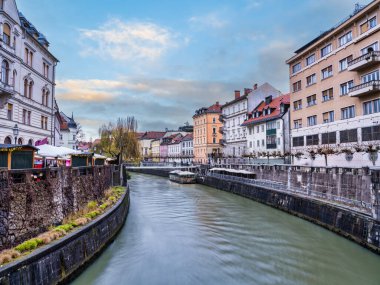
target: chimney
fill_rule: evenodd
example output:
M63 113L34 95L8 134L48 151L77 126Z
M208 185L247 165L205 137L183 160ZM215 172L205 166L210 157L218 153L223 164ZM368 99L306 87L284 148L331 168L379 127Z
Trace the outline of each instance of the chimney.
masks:
M217 101L216 104L216 106L219 106L219 101Z
M255 89L253 90L256 90L258 86L258 84L254 84L253 88Z
M244 94L245 96L252 92L252 89L248 88L244 88Z
M240 90L235 90L235 99L238 99L240 96Z

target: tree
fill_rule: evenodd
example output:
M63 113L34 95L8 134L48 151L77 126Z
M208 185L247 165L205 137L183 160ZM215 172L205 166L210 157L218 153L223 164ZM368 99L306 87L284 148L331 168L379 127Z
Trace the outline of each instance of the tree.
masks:
M139 146L136 134L137 128L137 120L133 117L129 117L125 118L118 118L116 124L111 122L106 125L102 125L99 130L100 140L99 149L110 156L116 157L118 162L121 163L123 159L130 160L134 160L138 159L140 155L139 150Z

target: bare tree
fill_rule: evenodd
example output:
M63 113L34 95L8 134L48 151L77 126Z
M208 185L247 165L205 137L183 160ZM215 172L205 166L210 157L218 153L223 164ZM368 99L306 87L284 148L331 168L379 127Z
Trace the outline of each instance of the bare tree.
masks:
M139 158L139 151L138 142L136 134L138 124L134 117L128 117L126 118L118 118L116 124L111 123L111 121L108 125L104 125L99 129L100 139L100 147L103 152L117 158L118 162L121 163L125 159L130 160L134 160Z

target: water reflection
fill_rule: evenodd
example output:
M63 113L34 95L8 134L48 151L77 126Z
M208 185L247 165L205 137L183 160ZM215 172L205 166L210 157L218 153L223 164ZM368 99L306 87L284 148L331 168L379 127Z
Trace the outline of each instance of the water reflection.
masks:
M235 195L199 185L178 185L163 178L134 174L131 183L131 203L130 212L125 226L115 242L73 283L76 284L237 284L380 284L380 257L326 230L277 210Z

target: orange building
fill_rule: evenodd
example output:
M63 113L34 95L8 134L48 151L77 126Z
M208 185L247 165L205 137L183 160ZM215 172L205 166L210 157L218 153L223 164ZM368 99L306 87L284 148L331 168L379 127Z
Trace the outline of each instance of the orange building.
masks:
M218 120L221 113L221 106L218 101L217 103L207 108L204 107L197 110L193 116L194 126L194 163L208 163L212 160L214 160L221 155L221 149L220 140L222 139L222 135L220 133L218 129L222 127L222 123Z

